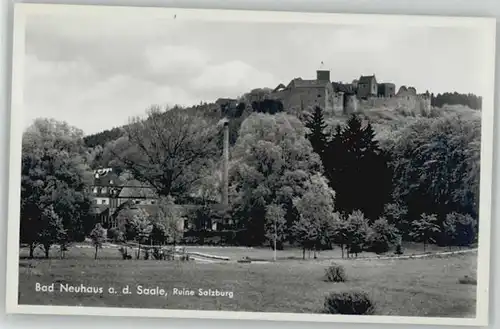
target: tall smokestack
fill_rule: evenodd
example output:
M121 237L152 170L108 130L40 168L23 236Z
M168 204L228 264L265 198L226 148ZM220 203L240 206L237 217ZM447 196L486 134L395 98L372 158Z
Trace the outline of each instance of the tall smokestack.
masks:
M228 203L228 173L229 151L229 130L228 123L226 120L223 127L223 161L222 184L222 202L223 206L227 209Z

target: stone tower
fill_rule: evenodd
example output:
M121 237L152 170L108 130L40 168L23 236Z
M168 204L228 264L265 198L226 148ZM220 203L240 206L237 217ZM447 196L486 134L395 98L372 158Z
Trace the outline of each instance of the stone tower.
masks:
M330 82L330 71L328 70L317 70L317 80L319 81L323 81Z

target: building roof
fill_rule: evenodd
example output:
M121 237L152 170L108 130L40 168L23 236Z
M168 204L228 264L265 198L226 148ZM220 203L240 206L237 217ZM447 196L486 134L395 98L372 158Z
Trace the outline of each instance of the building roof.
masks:
M325 80L304 80L300 78L297 78L292 80L289 84L290 87L297 88L324 88L329 82Z
M358 82L359 84L363 84L372 82L374 80L376 81L375 75L370 75L372 76L361 76Z
M274 92L284 89L286 89L286 86L284 84L280 83L273 91Z
M92 210L97 214L104 214L108 212L109 212L109 206L104 204L97 204L99 205L93 204L92 206Z
M119 176L114 172L113 172L111 168L107 168L105 169L99 169L94 171L94 180L93 185L96 186L120 186L122 182L120 182Z
M156 205L142 205L138 204L140 205L132 205L131 204L130 209L142 209L148 213L148 215L153 217L158 215L159 211L159 206L155 204Z
M147 212L149 216L154 217L158 216L160 212L160 206L157 204L129 204L129 209L133 210L137 210L141 209ZM193 211L200 208L201 207L200 205L180 204L174 204L173 206L176 211L180 212L180 215L183 216L188 212Z
M154 199L158 197L155 191L149 184L143 183L137 180L130 180L126 182L122 185L121 193L120 191L118 198L152 198Z
M120 193L121 187L117 186L116 187L100 186L94 186L93 189L94 189L92 192L93 196L98 197L116 197Z

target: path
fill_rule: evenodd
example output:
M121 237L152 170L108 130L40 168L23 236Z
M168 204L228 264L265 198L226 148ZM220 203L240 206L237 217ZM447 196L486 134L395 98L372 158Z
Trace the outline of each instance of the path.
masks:
M352 258L344 258L344 260L390 260L413 259L437 257L444 257L453 255L477 252L477 247L472 249L468 249L453 251L428 253L420 254L404 255L382 256L372 256ZM193 251L189 251L187 246L176 246L176 252L179 253L185 249L190 258L196 261L206 263L234 263L238 261L237 259L232 259L229 257L222 256L211 253L204 253ZM124 245L109 243L105 243L102 248L111 249L118 249ZM91 245L79 244L74 247L81 248L95 248ZM226 247L206 246L205 249L214 249L214 251L219 248L232 248L230 247ZM330 262L339 258L332 258L319 260L317 261L324 262ZM129 244L127 247L133 250L137 250L137 247ZM269 263L267 262L258 262L252 261L252 263ZM238 247L242 249L246 247ZM196 246L197 250L200 247ZM199 246L203 248L205 246Z

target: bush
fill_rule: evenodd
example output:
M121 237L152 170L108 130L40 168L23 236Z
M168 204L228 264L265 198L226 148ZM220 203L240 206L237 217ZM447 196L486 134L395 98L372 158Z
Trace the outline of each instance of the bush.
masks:
M116 242L123 242L124 240L124 234L118 228L114 227L107 230L107 238L109 241Z
M333 292L326 296L324 303L324 312L330 314L362 315L369 315L374 314L375 310L375 306L367 294L363 292L351 291L345 292Z
M331 282L342 282L346 281L347 278L344 267L340 265L336 264L333 264L327 268L326 271L326 281Z
M477 280L474 278L470 277L466 275L458 281L461 285L462 284L477 285Z

